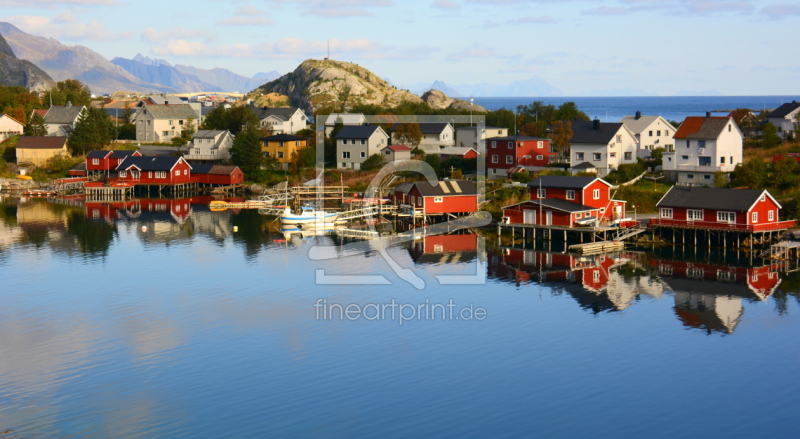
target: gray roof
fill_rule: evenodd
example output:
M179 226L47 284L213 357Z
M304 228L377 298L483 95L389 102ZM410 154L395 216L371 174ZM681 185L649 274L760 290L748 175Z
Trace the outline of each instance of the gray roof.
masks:
M791 103L785 103L767 115L768 118L784 118L791 113L799 108L800 108L800 104L796 101L792 101Z
M336 136L337 139L367 139L372 136L375 131L380 129L382 131L379 125L345 125L339 132Z
M444 180L433 186L428 182L424 181L414 183L423 196L449 196L472 195L477 195L477 188L473 182L466 180Z
M638 119L634 116L624 116L620 122L626 125L630 130L636 134L640 134L652 124L660 118L660 116L640 116ZM675 129L671 127L667 128Z
M252 112L261 120L265 119L271 116L274 116L281 120L287 121L291 118L294 113L298 111L298 108L294 107L257 107L253 105L248 106Z
M193 135L193 139L196 138L215 138L218 136L227 132L227 130L199 130Z
M596 166L589 162L583 162L571 168L576 169L594 169L597 167Z
M149 95L141 99L146 100L150 100L154 104L162 105L165 104L177 104L188 103L188 99L185 99L178 96L172 95Z
M184 119L197 118L197 114L193 108L188 104L183 104L155 105L145 104L144 109L149 110L155 119Z
M82 106L51 106L44 118L46 124L55 124L68 125L74 123L77 119L81 112L86 107Z
M767 191L747 189L736 189L705 187L683 187L673 186L658 203L657 207L670 207L718 210L740 212L747 212L759 199Z
M578 189L582 189L586 187L597 179L596 177L561 176L546 175L537 178L528 184L529 187L536 188L557 188Z
M414 187L414 183L412 182L407 182L405 183L401 183L394 188L394 192L401 192L407 194L408 194L413 187Z
M598 129L594 129L594 121L572 121L571 124L573 135L570 140L570 144L607 144L614 140L614 137L623 125L622 123L611 123L597 122Z
M355 113L351 114L347 113L333 113L324 117L325 117L324 125L335 125L336 119L341 118L344 125L359 125L365 123L365 116L360 113Z
M169 171L174 167L181 158L179 157L168 157L164 156L154 157L129 157L117 166L116 170L125 170L135 165L140 171Z

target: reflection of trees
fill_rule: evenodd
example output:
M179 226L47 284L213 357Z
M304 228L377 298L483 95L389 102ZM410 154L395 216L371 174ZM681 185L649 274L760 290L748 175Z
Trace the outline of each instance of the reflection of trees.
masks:
M83 254L91 257L102 256L106 256L117 231L116 226L99 221L89 221L82 212L73 212L68 216L67 223L67 231L77 239L80 250Z
M782 282L772 295L775 301L775 306L776 312L780 315L788 314L788 306L790 298L794 297L795 301L800 305L800 272L793 272L784 276Z
M15 205L3 204L0 207L0 218L3 222L9 226L13 227L17 225L17 208Z
M232 227L238 227L238 232L233 234L233 241L244 245L245 251L245 256L249 259L256 257L268 238L264 231L270 218L260 215L257 210L251 209L242 209L239 213L233 214L230 219Z

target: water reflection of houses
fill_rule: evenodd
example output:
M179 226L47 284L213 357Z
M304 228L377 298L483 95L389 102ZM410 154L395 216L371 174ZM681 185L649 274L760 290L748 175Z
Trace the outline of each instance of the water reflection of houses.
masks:
M626 265L636 270L640 253L626 252L592 255L581 255L514 248L503 248L500 255L490 258L490 277L512 280L519 285L532 281L550 284L556 292L564 292L570 295L584 308L597 312L609 310L622 310L628 307L641 295L646 295L660 299L664 293L660 283L646 276L628 275L621 268Z
M781 282L779 274L769 266L757 267L739 267L712 265L706 262L697 262L662 260L653 259L651 263L653 269L659 274L666 288L673 292L675 303L675 314L685 327L702 329L710 333L715 332L732 333L740 321L744 312L743 299L755 302L763 301L770 297Z
M436 235L426 235L415 241L409 248L409 253L416 264L448 264L468 262L474 261L478 255L478 235L467 231L463 231L459 233Z

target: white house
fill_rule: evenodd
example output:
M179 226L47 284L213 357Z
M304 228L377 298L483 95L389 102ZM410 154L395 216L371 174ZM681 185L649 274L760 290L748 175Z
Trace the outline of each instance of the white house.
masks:
M674 151L673 136L676 130L667 120L660 116L642 116L638 110L634 116L625 116L620 122L624 124L634 134L637 141L637 153L638 157L646 158L651 156L654 149L658 148L662 148L666 151Z
M466 148L473 148L477 150L478 146L477 132L478 128L477 126L470 126L466 127L460 127L456 129L456 139L455 146ZM496 137L508 137L508 129L503 127L485 126L481 137L484 139Z
M637 162L636 152L638 147L634 133L622 123L603 123L596 119L592 121L571 121L573 135L570 140L571 148L570 161L571 167L585 168L585 162L597 169L598 176L603 177L623 164L632 164Z
M357 113L349 114L351 113L333 113L326 116L319 116L324 118L325 135L329 136L338 120L345 126L358 126L367 124L366 118L363 114Z
M385 162L389 162L401 160L411 160L411 153L412 149L405 145L389 145L380 150Z
M342 128L336 137L337 155L337 167L340 169L360 169L362 163L370 156L374 154L380 154L382 149L387 146L389 137L383 129L377 125L363 125L357 126L349 125Z
M431 153L438 154L441 148L455 145L455 132L451 123L420 123L418 124L422 137L417 147L427 153ZM402 139L396 138L395 131L397 124L392 127L392 143L401 143Z
M785 138L792 132L796 130L795 125L798 121L797 117L800 112L800 103L793 101L790 103L785 103L767 115L767 121L770 122L778 128L778 134Z
M15 135L21 135L24 129L24 125L20 122L13 118L7 115L0 113L0 142L4 141L11 137Z
M70 101L64 106L51 106L44 116L45 127L47 128L47 136L68 137L74 128L76 123L81 117L84 106L73 106Z
M743 154L743 137L742 133L732 117L711 117L708 112L706 117L687 117L674 135L675 152L663 153L663 169L667 181L687 185L696 185L700 186L713 185L714 181L714 173L719 171L729 173L733 171L736 165L742 162Z
M233 145L234 137L228 130L200 130L195 133L188 147L188 152L184 155L184 159L191 162L227 162L230 158L230 150Z
M294 107L256 107L252 105L248 108L259 118L262 127L267 127L271 128L274 134L295 134L296 132L307 128L308 118L302 109Z

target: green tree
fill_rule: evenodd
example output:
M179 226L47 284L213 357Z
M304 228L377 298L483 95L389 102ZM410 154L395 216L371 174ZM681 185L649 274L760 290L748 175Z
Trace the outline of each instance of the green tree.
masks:
M373 154L366 159L361 165L360 169L364 171L370 171L380 169L384 164L383 157L379 154Z
M578 120L583 121L589 121L590 119L588 115L582 111L579 110L575 102L570 101L564 103L559 107L555 114L555 120L572 121Z
M721 188L723 188L728 187L729 183L729 179L727 173L721 171L717 171L714 175L714 187Z
M68 79L66 80L57 82L55 89L50 91L50 95L53 105L66 105L69 101L72 105L81 106L91 106L91 93L88 87L76 79ZM49 105L49 99L47 96L45 99Z
M763 127L762 131L761 144L763 148L769 149L777 147L780 144L781 140L777 133L777 127L773 124L771 122L767 122Z
M438 177L441 178L443 174L442 173L442 168L440 159L438 155L434 154L429 154L431 155L426 155L424 161L432 167Z
M326 164L333 167L337 161L337 157L336 138L338 134L344 127L343 119L338 115L334 122L333 127L329 135L325 138L324 151L324 157Z
M563 159L570 146L570 141L574 133L572 129L572 125L571 121L556 120L558 121L553 122L552 128L551 139L552 144L555 149L561 156Z
M766 179L768 168L766 163L759 158L753 158L746 162L737 165L733 173L733 176L738 185L749 187L755 189L764 189L766 183Z
M47 127L46 129L44 118L37 113L32 116L27 123L24 128L24 136L47 136Z
M135 125L130 123L125 123L127 124L120 125L117 130L117 138L123 140L136 140L136 130Z
M254 112L247 106L241 106L228 109L221 107L216 108L207 115L202 128L208 130L229 130L233 135L237 135L249 126L260 127L260 121Z
M769 186L784 191L791 189L797 186L797 174L800 170L800 166L794 157L784 156L781 160L771 165L768 181Z
M251 125L237 135L231 149L231 161L242 170L248 177L252 177L258 173L265 164L265 158L261 150L262 145L260 133L255 127Z
M651 154L653 160L659 160L659 161L663 159L663 152L666 150L662 147L656 147L658 148L654 148Z
M413 149L418 147L423 137L419 125L415 123L401 123L394 126L394 138L397 143L406 145Z
M102 109L89 107L85 107L75 127L69 136L68 145L74 155L84 155L90 151L102 149L113 141L116 137L116 128L109 115Z
M307 145L306 147L302 148L297 151L294 164L295 164L295 169L298 173L306 169L313 169L316 165L316 149Z

